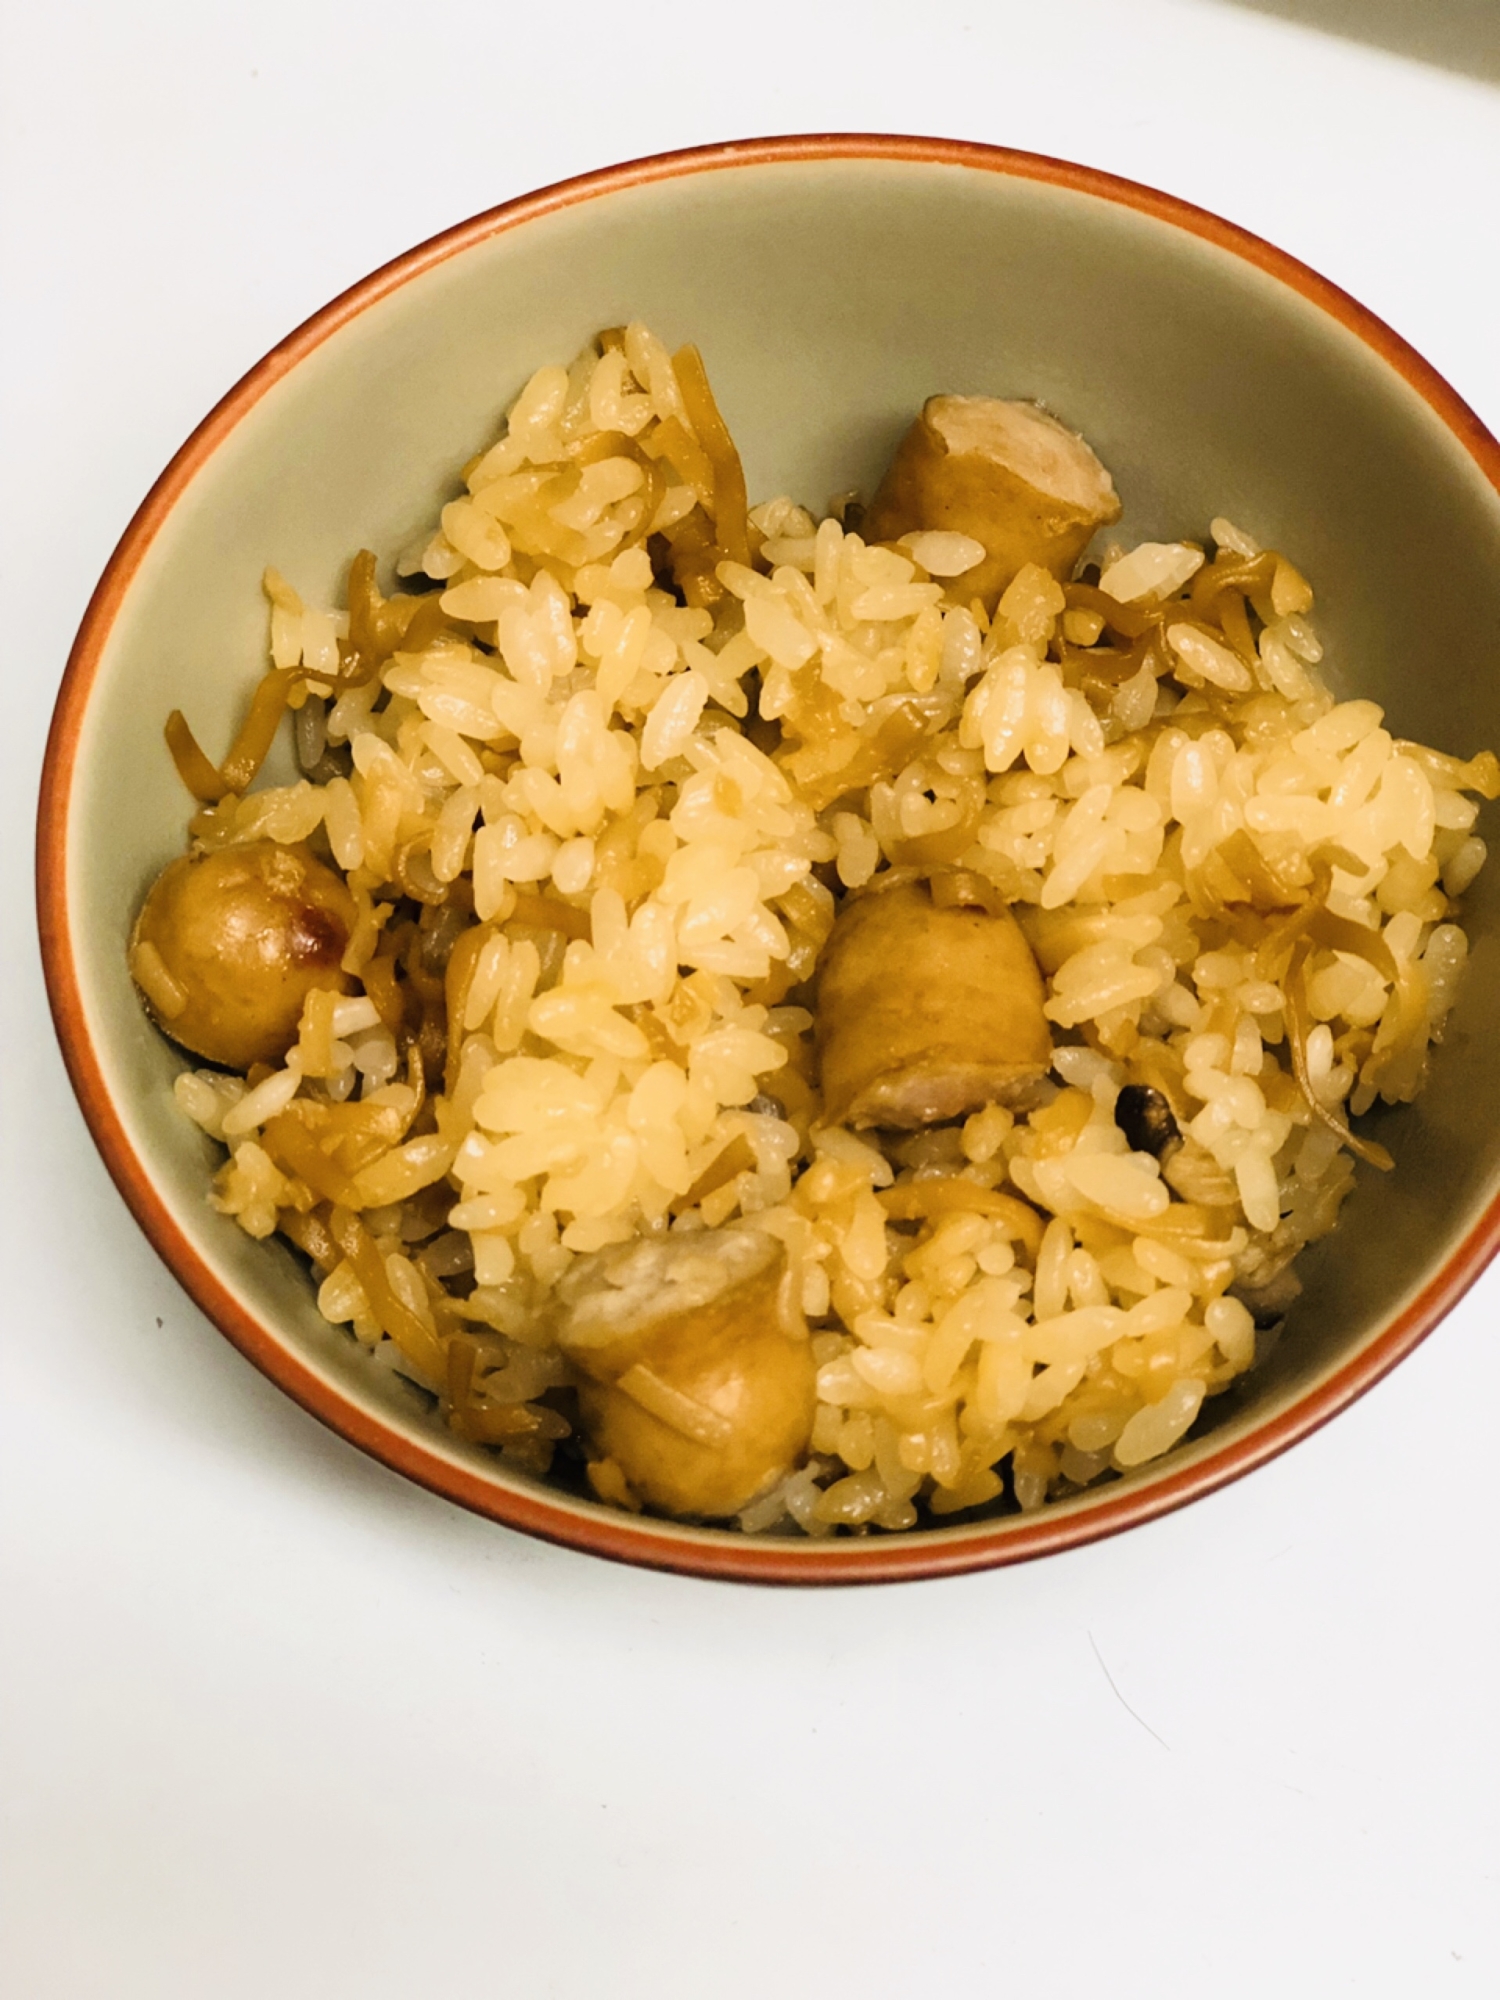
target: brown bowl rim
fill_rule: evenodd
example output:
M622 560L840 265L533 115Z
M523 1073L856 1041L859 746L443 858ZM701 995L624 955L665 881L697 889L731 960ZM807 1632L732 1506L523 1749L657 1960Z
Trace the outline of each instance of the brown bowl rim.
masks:
M1309 1435L1374 1385L1421 1341L1467 1290L1500 1247L1499 1195L1418 1295L1360 1353L1251 1434L1201 1451L1160 1478L1110 1489L1089 1504L984 1524L887 1537L800 1542L691 1530L492 1482L353 1404L242 1304L182 1231L126 1133L91 1039L74 958L66 893L68 810L82 719L112 625L148 547L201 467L266 391L346 323L391 292L474 245L572 205L659 180L744 166L846 159L960 166L1086 193L1187 231L1279 280L1348 329L1418 393L1500 495L1500 445L1446 381L1400 335L1338 287L1271 243L1179 198L1090 167L980 143L912 136L828 133L727 142L641 158L557 183L489 209L426 240L347 289L290 333L228 391L176 453L135 512L92 595L65 667L45 754L38 809L37 897L44 974L58 1038L80 1107L113 1181L151 1243L195 1302L237 1348L297 1403L346 1439L408 1478L482 1515L564 1546L643 1566L720 1579L809 1585L931 1578L1000 1566L1084 1545L1163 1515L1248 1473Z

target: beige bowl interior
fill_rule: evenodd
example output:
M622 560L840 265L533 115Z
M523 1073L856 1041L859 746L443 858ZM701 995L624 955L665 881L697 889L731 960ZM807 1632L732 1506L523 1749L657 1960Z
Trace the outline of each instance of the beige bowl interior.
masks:
M165 713L181 705L208 746L223 744L263 658L266 619L257 579L269 560L314 598L334 598L353 550L372 545L385 562L426 525L533 366L572 354L596 327L643 316L670 342L698 341L745 460L753 497L788 490L818 508L837 490L872 483L912 410L935 389L1039 397L1095 444L1126 499L1125 536L1200 534L1219 512L1290 553L1313 578L1333 682L1383 703L1392 729L1465 754L1499 741L1500 501L1472 457L1399 370L1329 312L1228 248L1114 198L974 165L838 156L752 161L619 185L477 238L349 317L253 401L196 471L150 543L105 637L78 745L66 826L66 899L85 1029L131 1150L203 1265L368 1426L391 1427L502 1492L521 1483L440 1432L419 1395L370 1363L314 1312L305 1274L282 1249L254 1245L205 1205L211 1148L176 1114L169 1091L179 1060L143 1020L124 969L127 932L145 885L182 843L186 803L161 741ZM1429 1094L1379 1126L1400 1167L1389 1179L1367 1171L1335 1237L1306 1259L1307 1291L1276 1351L1241 1392L1220 1402L1208 1437L1130 1483L1139 1489L1275 1420L1351 1359L1418 1296L1496 1195L1500 1064L1492 1035L1500 882L1492 876L1471 902L1473 965ZM995 1560L993 1522L908 1538ZM725 1536L659 1525L690 1564ZM577 1533L599 1510L561 1499ZM1121 1489L1063 1504L1083 1517ZM825 1551L805 1543L783 1555L816 1566Z

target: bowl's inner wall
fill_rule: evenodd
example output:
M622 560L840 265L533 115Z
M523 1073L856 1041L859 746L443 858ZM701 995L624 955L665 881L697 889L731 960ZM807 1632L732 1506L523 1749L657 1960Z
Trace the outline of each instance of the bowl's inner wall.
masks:
M697 341L745 459L753 498L787 490L819 509L833 492L872 484L911 413L938 389L1037 397L1093 442L1125 497L1124 536L1201 536L1221 511L1289 553L1314 578L1334 684L1382 702L1394 730L1464 754L1500 741L1500 691L1489 637L1500 625L1500 506L1489 483L1416 392L1329 315L1227 251L1110 200L975 168L835 158L691 173L590 199L481 241L364 310L263 395L196 475L141 565L102 655L71 794L69 898L85 1008L110 1090L149 1173L203 1257L246 1304L361 1407L422 1427L421 1405L319 1321L293 1259L251 1243L203 1201L209 1149L171 1105L176 1059L143 1020L125 972L125 939L144 887L182 843L187 804L161 742L164 715L181 705L212 755L227 741L265 652L260 570L271 561L312 599L336 602L350 554L369 545L389 564L456 488L457 467L494 436L505 406L537 364L570 357L596 327L642 316L670 342ZM1367 1171L1335 1237L1307 1259L1309 1291L1258 1387L1226 1420L1238 1430L1348 1358L1425 1280L1495 1190L1500 1064L1484 1030L1500 954L1493 880L1471 898L1474 961L1430 1092L1381 1128L1399 1163L1387 1179Z

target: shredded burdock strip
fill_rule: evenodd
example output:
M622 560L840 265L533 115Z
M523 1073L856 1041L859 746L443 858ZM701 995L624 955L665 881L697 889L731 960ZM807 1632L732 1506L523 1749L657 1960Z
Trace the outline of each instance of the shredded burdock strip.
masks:
M1390 1171L1395 1164L1392 1155L1377 1142L1354 1134L1343 1119L1321 1101L1312 1082L1308 1058L1310 1019L1306 995L1306 957L1304 953L1296 958L1286 980L1284 1005L1287 1034L1297 1083L1308 1108L1316 1119L1338 1137L1340 1143L1369 1164L1383 1171Z
M715 506L715 468L703 446L691 434L679 418L672 416L660 420L642 441L642 450L653 460L667 459L696 495L700 506L712 518Z
M445 1370L443 1374L445 1417L454 1433L470 1442L499 1445L535 1438L557 1439L569 1435L570 1426L560 1413L535 1404L495 1402L485 1398L476 1373L480 1357L497 1350L495 1339L455 1332L447 1337Z
M711 391L701 355L695 346L686 345L673 356L673 368L691 423L712 469L713 511L718 541L729 560L748 566L750 561L747 490L741 459Z
M675 1388L643 1363L635 1363L621 1375L615 1385L619 1391L679 1434L706 1446L720 1447L730 1440L734 1430L728 1420L697 1399Z
M344 1171L323 1148L308 1125L289 1109L267 1123L262 1136L262 1144L278 1165L303 1182L318 1199L353 1210L364 1205L351 1176Z
M968 1212L991 1217L1005 1224L1009 1232L1035 1257L1040 1247L1045 1219L1024 1200L957 1175L902 1182L880 1192L877 1198L891 1222L926 1221L945 1214Z
M440 1382L446 1378L445 1343L399 1298L392 1285L378 1245L358 1216L343 1204L335 1204L329 1215L329 1232L353 1270L371 1312L383 1330L427 1382Z

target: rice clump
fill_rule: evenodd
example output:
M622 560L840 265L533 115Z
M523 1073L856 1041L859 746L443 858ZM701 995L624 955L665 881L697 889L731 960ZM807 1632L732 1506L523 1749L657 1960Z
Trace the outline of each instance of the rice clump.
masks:
M385 597L361 557L343 611L312 604L269 571L270 648L305 774L295 783L205 797L190 830L202 850L259 839L310 844L346 878L358 918L343 965L358 990L312 994L286 1061L241 1075L187 1068L176 1082L181 1109L227 1150L211 1198L254 1237L283 1232L313 1263L320 1312L440 1399L444 1421L528 1473L587 1476L604 1499L639 1505L617 1465L582 1448L552 1303L571 1268L615 1247L746 1228L777 1239L816 1366L816 1413L806 1460L741 1513L746 1531L898 1529L995 1503L1031 1507L1159 1458L1255 1359L1257 1328L1286 1310L1298 1251L1333 1228L1360 1156L1390 1162L1348 1119L1418 1094L1466 959L1459 902L1484 860L1473 794L1495 797L1500 769L1395 739L1373 702L1335 699L1321 679L1310 587L1288 561L1221 519L1208 539L1113 549L1073 584L1023 568L991 616L949 592L975 545L941 533L868 547L852 510L819 518L785 496L751 508L702 375L638 323L533 376ZM1013 909L1043 973L1053 1065L1030 1100L905 1134L823 1121L813 999L818 958L846 897L941 875L958 901Z

